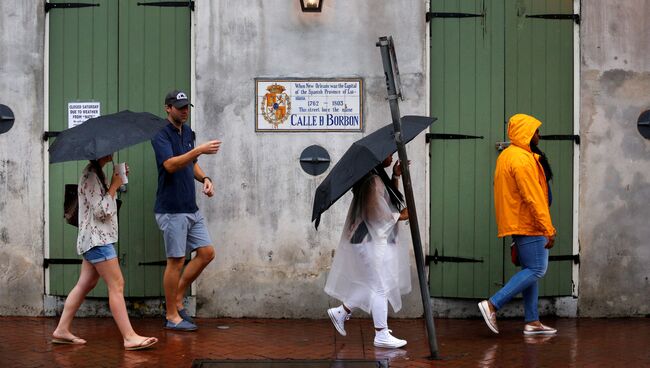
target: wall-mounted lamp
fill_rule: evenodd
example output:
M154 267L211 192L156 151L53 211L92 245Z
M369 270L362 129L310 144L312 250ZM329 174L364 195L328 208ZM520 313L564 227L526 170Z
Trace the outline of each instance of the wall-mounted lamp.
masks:
M322 4L324 0L300 0L300 2L301 8L303 12L321 12L322 8Z

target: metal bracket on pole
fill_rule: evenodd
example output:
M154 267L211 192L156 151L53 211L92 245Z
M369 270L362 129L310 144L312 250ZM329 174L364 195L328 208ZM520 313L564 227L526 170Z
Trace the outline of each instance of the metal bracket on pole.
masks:
M409 216L409 224L411 232L423 307L431 359L438 359L438 348L436 338L435 329L426 273L424 267L425 258L423 254L417 215L410 174L410 170L408 165L402 165L402 181L404 189ZM395 51L393 46L392 37L380 37L376 45L380 48L388 93L392 120L394 129L395 139L397 145L399 158L401 162L408 162L407 154L404 143L401 138L401 119L398 102L398 98L389 98L394 96L396 97L400 95L398 83L395 77L398 75Z

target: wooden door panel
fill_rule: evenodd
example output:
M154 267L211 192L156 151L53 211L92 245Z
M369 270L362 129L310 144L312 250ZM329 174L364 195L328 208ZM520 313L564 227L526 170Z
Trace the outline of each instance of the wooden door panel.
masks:
M573 21L569 19L554 19L534 18L529 16L548 14L573 14L573 0L509 0L506 10L506 117L520 112L532 115L544 123L539 131L543 135L573 135ZM546 153L554 172L554 178L551 182L553 197L551 208L552 221L558 232L555 245L549 254L554 255L571 255L573 248L573 142L569 140L542 140L539 147ZM540 281L540 296L572 295L572 265L570 261L551 261L546 276ZM518 270L506 260L505 275L506 280Z
M68 103L81 101L86 102L95 101L100 103L101 114L117 112L117 91L115 82L117 78L117 60L111 56L117 54L117 24L109 20L117 18L117 4L109 0L96 1L100 6L75 9L55 8L48 11L49 23L49 31L48 130L53 131L60 131L68 128ZM77 184L82 170L89 161L78 161L49 165L49 258L55 262L49 265L50 295L67 295L78 279L80 267L78 264L60 264L55 261L81 259L76 250L77 228L65 223L63 217L63 202L64 184ZM102 281L89 296L107 296L106 288ZM52 1L53 4L65 1Z
M432 128L432 133L450 133L479 136L484 139L430 140L431 174L431 203L430 254L437 252L440 256L476 260L481 262L460 262L448 261L430 264L430 282L432 296L473 298L487 295L502 278L502 242L496 238L491 184L496 153L493 142L503 139L503 62L502 3L496 2L465 0L432 3L432 12L455 12L484 14L484 17L462 18L432 18L431 23L431 114L439 118L439 124Z

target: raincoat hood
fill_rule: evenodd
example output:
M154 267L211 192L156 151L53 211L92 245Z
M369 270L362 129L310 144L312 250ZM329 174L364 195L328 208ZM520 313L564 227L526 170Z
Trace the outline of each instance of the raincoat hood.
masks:
M510 118L508 126L508 136L512 144L522 148L530 152L530 143L536 131L542 124L540 121L532 116L524 114L516 114Z
M548 196L548 186L543 169L538 160L539 156L531 151L530 143L536 131L541 125L540 121L531 116L523 114L516 114L509 119L508 135L512 144L500 153L496 165L494 177L494 198L498 236L502 237L510 235L545 236L551 236L556 233L550 216Z

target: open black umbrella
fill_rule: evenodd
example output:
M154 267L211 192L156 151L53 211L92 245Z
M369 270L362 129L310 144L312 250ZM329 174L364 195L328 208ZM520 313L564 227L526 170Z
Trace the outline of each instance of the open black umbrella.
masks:
M79 160L87 160L98 159L127 147L153 138L159 130L169 123L167 120L146 112L133 112L126 110L117 113L105 115L90 119L79 125L61 132L49 149L50 163Z
M325 211L337 200L342 196L361 178L390 155L397 150L394 134L393 124L389 124L353 143L319 186L316 190L313 207L312 220L318 228L321 214ZM432 124L437 118L419 116L403 116L401 120L403 141L407 143Z

